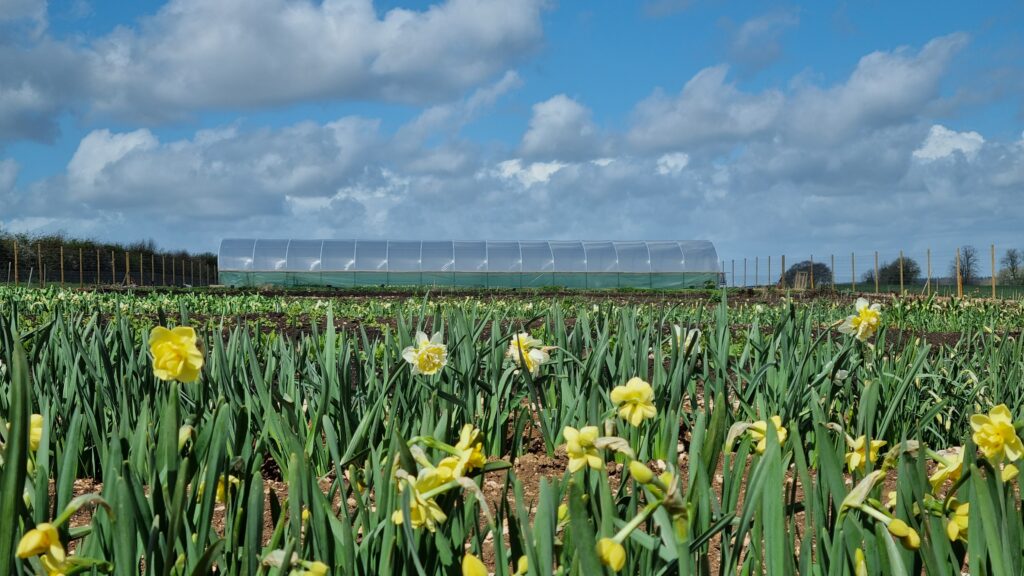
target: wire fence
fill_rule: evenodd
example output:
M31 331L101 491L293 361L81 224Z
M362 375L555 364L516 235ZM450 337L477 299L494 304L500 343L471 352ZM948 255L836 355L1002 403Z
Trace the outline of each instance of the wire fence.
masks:
M840 254L770 255L721 260L721 268L727 287L768 287L829 290L848 292L887 293L1004 298L1024 298L1024 260L1020 251L1012 250L1000 252L994 244L982 248L964 246L948 253L929 249L905 251L901 250L857 251Z
M42 287L57 285L64 287L131 286L168 286L191 287L217 284L217 271L215 262L209 259L188 256L75 247L29 244L6 241L0 253L0 282L20 285Z

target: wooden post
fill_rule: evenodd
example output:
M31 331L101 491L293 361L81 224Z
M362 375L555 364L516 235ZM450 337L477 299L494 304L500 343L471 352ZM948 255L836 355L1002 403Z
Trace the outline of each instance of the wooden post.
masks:
M955 263L956 281L957 296L962 299L963 294L961 274L960 264L960 249L959 246L956 250L956 259Z
M991 246L991 267L992 273L991 277L992 297L994 300L996 297L996 279L995 256L995 247L993 243Z
M96 286L99 286L101 281L101 258L99 248L96 251L96 271L95 282Z
M162 286L166 286L166 256L162 254L162 277L161 284Z
M899 258L899 271L900 291L900 295L902 295L904 291L904 258L902 249L901 248Z
M930 280L931 278L931 266L930 247L927 251L927 269L926 290L926 294L930 296L931 292Z
M16 238L13 242L14 268L14 282L16 286L19 282L18 259L18 244Z
M151 252L151 285L155 284L155 254Z
M39 270L40 286L41 288L45 288L45 275L43 271L41 259L41 247L37 241L36 247L37 261L37 269Z
M140 251L139 258L139 284L140 286L144 285L144 276L143 255Z
M878 294L879 292L879 274L878 257L878 253L879 252L875 251L874 256L874 273L875 293Z
M175 285L176 263L176 261L174 257L172 257L172 270L171 281L171 285Z
M851 251L851 290L856 293L855 260L855 254Z
M809 259L810 263L810 270L809 277L810 289L814 291L814 267L813 254L811 254Z
M132 282L130 276L130 253L127 251L125 251L125 271L126 275L125 278L125 285L130 285Z
M785 261L785 257L784 253L781 257L781 267L780 282L783 288L787 287L786 286L785 275L786 270Z
M64 287L65 281L64 255L64 247L61 243L60 250L60 283L62 288Z
M194 262L195 261L190 258L189 261L190 276L189 274L190 281L190 284L195 285L194 270Z
M115 251L111 250L111 254L112 272L111 276L112 280L112 285L117 285L116 272L116 260Z
M181 280L182 284L185 284L185 260L183 260L182 263L181 276Z
M79 252L79 279L80 289L84 288L84 268L83 249L84 248L80 247Z

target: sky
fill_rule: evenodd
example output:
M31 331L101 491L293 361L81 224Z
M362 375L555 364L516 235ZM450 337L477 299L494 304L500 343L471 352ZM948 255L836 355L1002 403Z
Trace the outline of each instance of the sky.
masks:
M299 0L0 0L0 229L32 233L62 231L68 235L118 241L152 239L163 248L215 251L225 237L282 238L712 240L724 260L773 254L868 254L872 251L945 254L962 244L1024 247L1024 11L1018 2L731 2L707 0L447 0L443 1Z

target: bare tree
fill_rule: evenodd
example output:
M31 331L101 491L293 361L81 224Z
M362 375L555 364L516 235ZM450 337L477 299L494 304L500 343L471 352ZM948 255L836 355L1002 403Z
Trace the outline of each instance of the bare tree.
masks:
M977 282L979 275L979 268L980 264L978 252L972 245L965 245L960 248L960 273L962 280L965 285L973 284ZM950 265L950 276L956 279L957 269L957 261L955 257Z
M1010 248L1006 252L1000 262L1002 268L1000 272L1000 282L1013 285L1024 283L1024 254L1020 251L1014 248Z

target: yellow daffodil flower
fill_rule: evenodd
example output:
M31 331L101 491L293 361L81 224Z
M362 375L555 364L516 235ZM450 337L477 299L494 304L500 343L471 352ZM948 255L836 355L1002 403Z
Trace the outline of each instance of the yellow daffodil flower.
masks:
M855 305L856 314L850 316L837 328L841 333L853 335L860 341L865 341L874 335L879 327L880 319L880 304L870 304L869 301L863 298L858 298Z
M629 468L630 474L637 483L645 485L653 481L654 477L653 471L643 463L636 460L630 461Z
M938 491L939 488L948 480L955 482L961 477L964 455L964 451L962 447L957 447L948 451L944 460L936 460L937 464L934 472L929 478L933 493Z
M619 416L630 422L632 426L637 427L646 419L655 418L657 411L653 403L654 394L651 385L638 377L633 377L625 385L615 387L610 394L611 401L619 410Z
M25 533L19 542L16 551L16 557L24 559L34 556L45 555L51 556L59 562L63 562L65 558L65 553L63 545L60 540L58 532L55 526L49 523L40 523L34 528Z
M528 574L529 566L528 557L524 555L519 557L517 562L517 566L513 576L524 576Z
M952 515L947 519L946 528L946 534L950 541L954 542L959 539L966 541L967 537L969 509L969 503L955 504Z
M30 446L30 451L35 454L41 441L44 423L42 414L32 414L30 418L29 440Z
M1024 453L1024 446L1016 433L1009 410L1004 403L992 408L988 415L976 414L971 417L970 422L973 432L972 439L988 459L995 462L1001 462L1005 457L1012 461L1019 460Z
M1018 477L1019 471L1016 465L1010 464L1006 464L1001 471L1001 478L1004 483L1009 482L1013 480Z
M866 445L866 435L863 435L854 441L850 452L846 452L845 459L849 471L864 470L868 461L873 463L877 460L879 449L886 445L886 441L872 440L870 444L870 450Z
M597 542L596 551L602 563L609 568L616 572L620 571L624 566L626 558L625 548L618 542L611 538L602 538Z
M308 562L310 561L301 561L302 569L300 570L293 570L289 576L327 576L329 573L329 566L322 562L318 561Z
M152 358L154 375L158 378L165 381L174 380L187 383L197 380L204 362L203 355L197 344L197 337L193 328L184 326L175 328L171 330L161 326L152 328L149 338L150 354Z
M225 477L223 476L218 477L215 495L216 502L222 503L226 503L229 493L232 493L237 490L240 483L239 479L232 475L227 475L227 482L225 482Z
M763 454L767 446L767 440L766 436L767 428L767 421L760 420L752 423L748 429L752 441L756 442L755 449L757 453ZM786 428L782 426L781 416L773 416L768 419L772 422L780 445L784 443L787 437L788 433Z
M868 576L868 571L865 557L864 553L862 549L858 548L855 552L855 571L854 576Z
M539 373L539 369L541 365L549 360L550 356L540 340L533 338L527 333L523 332L516 335L511 339L506 356L512 360L517 366L526 368L531 374L535 376Z
M460 438L454 449L458 452L457 461L457 466L452 470L456 477L460 477L475 470L483 468L486 463L486 457L483 450L482 436L480 430L475 427L471 424L465 424L460 431Z
M447 362L447 350L446 345L442 343L442 333L435 333L429 339L426 334L421 331L415 335L415 345L407 347L402 352L403 359L411 365L413 374L434 375L444 368Z
M424 494L450 481L452 475L441 472L436 468L424 468L419 471L417 477L406 476L399 480L399 495L406 490L410 490L410 520L413 528L418 529L425 526L430 532L434 532L437 525L444 522L447 517L433 497L423 498ZM401 507L392 514L392 522L401 526L404 520Z
M596 470L603 469L604 463L595 445L599 432L597 426L587 426L579 430L571 427L565 427L563 433L566 440L567 452L569 459L568 470L574 473L588 466Z
M488 572L485 565L481 560L471 553L466 553L463 558L461 566L461 571L463 576L488 576Z

